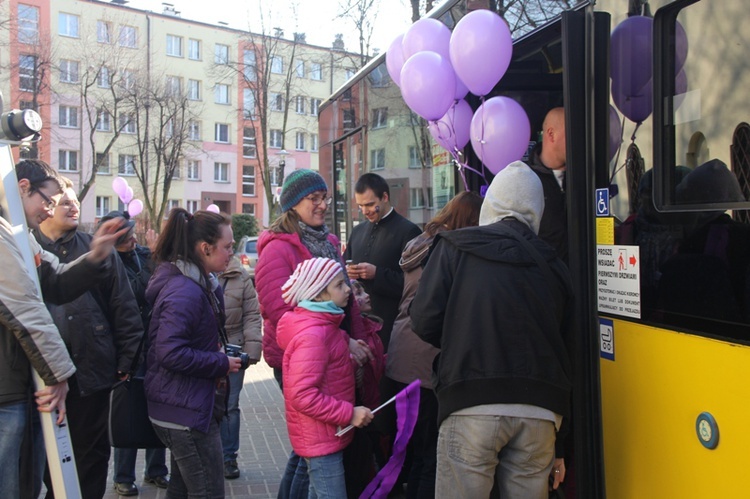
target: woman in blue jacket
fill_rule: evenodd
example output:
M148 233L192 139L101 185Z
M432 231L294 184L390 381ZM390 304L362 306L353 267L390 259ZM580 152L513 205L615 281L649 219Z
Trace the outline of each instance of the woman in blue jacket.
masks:
M223 463L219 424L225 411L226 376L240 369L240 359L227 356L223 347L226 343L226 335L223 330L224 308L222 290L213 274L226 269L233 252L233 236L230 221L226 216L206 211L198 211L193 215L180 207L172 210L152 256L159 262L146 291L146 298L152 306L152 316L149 331L150 348L148 352L145 385L149 415L158 436L170 450L172 474L166 497L196 497L215 498L224 497Z

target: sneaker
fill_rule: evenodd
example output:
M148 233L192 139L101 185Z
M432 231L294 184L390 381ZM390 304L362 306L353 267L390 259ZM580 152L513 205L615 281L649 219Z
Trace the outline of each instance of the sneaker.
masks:
M168 488L169 483L169 479L165 476L159 476L155 477L144 477L144 482L152 484L159 488L164 489Z
M236 460L232 460L224 462L224 477L227 479L234 479L239 478L240 474L239 468L238 468Z
M114 482L114 489L118 495L123 496L135 496L139 494L139 491L137 487L134 483L120 483Z

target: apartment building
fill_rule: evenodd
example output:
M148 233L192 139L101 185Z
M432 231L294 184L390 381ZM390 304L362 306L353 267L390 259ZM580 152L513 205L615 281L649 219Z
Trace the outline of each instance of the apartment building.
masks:
M282 32L259 34L182 18L168 3L160 13L130 8L125 0L12 0L0 4L1 15L10 20L0 34L0 85L6 98L6 107L35 108L44 120L43 140L15 154L43 159L70 178L82 194L82 223L93 223L109 210L124 208L112 188L113 178L123 177L146 206L155 206L154 221L161 203L166 197L164 216L172 207L181 206L192 212L214 203L227 213L252 213L263 226L272 218L266 201L267 193L275 194L284 174L296 168L318 168L319 141L317 119L319 105L356 72L359 56L345 51L342 46L327 48L307 44L303 33L285 37ZM271 178L266 190L262 173L267 167ZM148 207L141 218L148 218Z

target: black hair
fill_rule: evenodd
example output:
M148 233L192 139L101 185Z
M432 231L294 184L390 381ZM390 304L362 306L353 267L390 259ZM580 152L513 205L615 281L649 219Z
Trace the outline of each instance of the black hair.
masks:
M211 245L215 245L221 236L221 226L226 225L231 226L231 220L227 215L202 210L192 214L182 208L174 208L170 212L167 222L164 226L154 249L153 256L157 262L174 262L178 260L182 260L193 263L199 268L203 268L202 260L196 251L196 247L199 242L205 242Z
M32 192L37 190L50 181L56 184L60 193L65 188L64 184L58 172L53 169L49 164L41 160L35 159L24 159L15 165L16 173L18 180L28 180Z
M374 173L366 173L360 176L355 185L355 192L359 194L363 194L369 189L371 189L378 199L382 199L384 193L387 193L390 199L389 185L384 178Z

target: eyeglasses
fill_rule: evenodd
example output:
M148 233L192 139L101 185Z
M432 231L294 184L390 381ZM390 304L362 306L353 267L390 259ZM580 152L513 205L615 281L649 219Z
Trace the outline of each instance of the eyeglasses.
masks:
M43 199L47 210L52 210L56 207L57 203L57 202L52 199L45 194L44 192L39 189L35 190L35 192L39 194Z
M331 204L332 200L331 196L327 198L325 196L317 195L318 196L311 195L304 198L312 202L314 206L317 206L323 203L327 206Z

